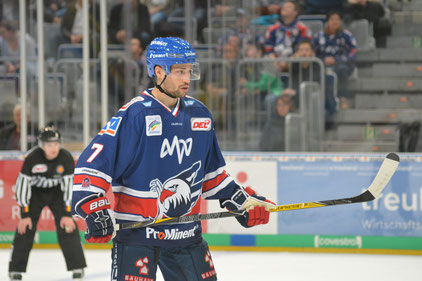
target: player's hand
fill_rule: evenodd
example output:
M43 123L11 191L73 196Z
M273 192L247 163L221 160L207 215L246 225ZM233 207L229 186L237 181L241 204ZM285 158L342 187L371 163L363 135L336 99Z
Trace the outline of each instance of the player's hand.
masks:
M107 243L112 237L114 230L113 221L110 210L111 206L109 200L105 197L99 197L95 194L92 195L77 203L75 209L78 215L85 219L88 227L85 236L85 240L90 243Z
M237 210L246 210L245 215L236 217L240 224L245 227L251 227L257 225L264 224L268 223L269 219L269 210L276 207L276 204L272 202L264 197L259 195L250 187L246 187L245 189L241 188L235 192L231 198L222 202L221 205L232 211Z
M25 218L23 218L19 220L17 228L18 232L18 233L22 235L26 233L27 229L27 227L30 231L32 228L32 219L29 217Z
M109 211L106 209L89 214L87 218L86 217L86 221L88 228L85 234L85 240L90 243L105 243L109 242L113 235L114 229L112 218Z
M60 221L60 227L64 229L66 233L72 233L75 229L76 227L74 222L72 218L71 217L63 216Z

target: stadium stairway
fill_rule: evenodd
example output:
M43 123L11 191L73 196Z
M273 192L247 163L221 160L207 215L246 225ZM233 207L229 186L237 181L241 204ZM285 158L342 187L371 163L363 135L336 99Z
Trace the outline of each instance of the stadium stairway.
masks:
M422 1L402 2L401 11L392 11L393 28L392 35L387 38L387 48L368 51L358 51L357 58L358 75L349 82L349 89L354 97L351 108L346 110L340 110L335 117L334 122L335 126L327 132L324 144L324 151L335 152L382 152L399 151L400 141L405 152L408 148L399 128L403 128L403 124L412 124L412 122L422 122L422 37L420 31L422 27ZM422 151L422 133L419 133L419 140L415 151Z

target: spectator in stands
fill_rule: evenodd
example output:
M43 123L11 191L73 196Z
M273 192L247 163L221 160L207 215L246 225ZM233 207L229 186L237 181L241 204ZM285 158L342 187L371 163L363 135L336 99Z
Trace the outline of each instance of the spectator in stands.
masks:
M0 150L20 150L21 120L21 110L22 108L20 104L16 104L14 108L13 113L13 123L5 126L0 131ZM30 148L36 144L36 138L35 133L31 132L38 129L33 127L31 131L31 126L29 122L28 123L27 138L28 148ZM29 110L27 110L27 121L29 121Z
M341 16L339 12L334 11L327 14L326 28L314 36L314 47L317 58L318 57L324 61L326 67L333 70L338 75L338 95L340 98L340 107L346 110L349 106L349 99L350 99L347 87L348 87L348 79L353 72L355 67L354 63L356 52L356 41L352 34L347 30L343 30Z
M323 0L325 1L317 0L306 0L306 14L323 14L323 15L327 14L331 11L335 11L342 12L343 10L344 2L346 1L342 0Z
M3 57L11 57L11 60L7 64L7 73L19 73L20 67L20 45L21 45L19 32L16 27L12 22L6 20L0 23L0 52ZM36 62L36 43L34 39L27 33L25 37L26 51L26 56L32 59L28 61L27 66L27 72L32 76L36 75L37 71Z
M265 99L269 96L275 97L281 95L283 91L283 84L279 77L274 75L273 66L268 64L263 64L258 62L244 63L241 69L240 77L241 94L251 94L260 97L255 106L262 106L259 109L265 108ZM249 59L257 59L262 58L264 51L264 45L262 44L250 42L245 49L245 57Z
M310 81L321 83L321 67L315 62L307 61L309 62L291 63L289 71L291 81L285 85L286 88L283 93L291 96L295 108L299 108L300 104L300 97L299 93L300 87L300 83ZM329 83L328 79L324 76L325 82L325 109L328 116L332 116L336 111L337 104L334 95L334 91L332 83ZM295 52L292 57L299 58L313 58L315 55L312 41L309 39L304 39L299 43Z
M61 25L61 30L65 39L65 43L77 44L81 44L83 40L83 19L82 0L71 0L67 5L66 11L63 17ZM99 50L100 38L100 32L99 5L90 0L89 5L89 20L90 52L91 56L96 57Z
M121 0L121 3L114 5L111 10L110 14L109 27L109 34L111 43L116 44L124 44L128 38L127 39L126 32L126 23L127 17L130 17L130 23L128 28L132 28L132 37L141 38L142 42L145 42L145 44L149 44L151 37L151 29L150 16L149 11L147 6L141 3L137 0L127 0L131 2L131 11L130 15L126 15L125 10L125 6L126 0Z
M299 106L299 97L300 99L299 91L301 82L309 81L320 82L320 68L318 64L311 62L294 62L289 65L290 80L283 93L292 97L292 101L296 108L300 107ZM295 58L311 58L315 56L313 49L313 45L311 39L303 39L297 46L296 52L290 57Z
M44 0L44 21L50 23L55 23L60 24L63 16L66 10L65 7L66 1L64 0Z
M109 102L109 107L111 111L115 111L125 103L135 96L136 92L127 93L126 88L126 81L128 78L130 83L136 83L136 87L141 87L145 89L152 86L151 81L148 77L145 71L146 59L144 55L144 51L145 47L140 38L131 38L131 59L139 70L139 77L131 77L130 75L126 75L125 67L127 62L123 57L109 58L109 93L110 97ZM129 64L129 70L133 65L134 64ZM130 70L129 73L133 73Z
M259 147L261 151L285 151L285 118L289 112L294 110L293 104L289 95L280 95L276 100L275 105L272 106L272 110L271 115L264 128L262 132L261 138L259 143Z
M148 9L150 16L151 30L155 35L159 29L160 24L166 21L168 15L170 11L170 5L169 0L147 0L144 2Z
M299 9L298 4L294 1L286 1L281 8L281 17L279 22L272 26L267 30L265 48L266 48L266 52L271 58L284 57L288 57L292 55L297 44L305 38L311 38L311 32L308 27L301 22L297 20ZM281 71L285 71L288 65L284 62L276 62L275 65Z
M385 8L382 3L376 1L358 0L349 0L349 4L345 8L345 19L350 20L366 19L373 24L373 29L374 37L376 41L376 47L381 48L386 48L386 39L388 35L391 35L392 29L392 24L390 19L386 17Z
M227 31L226 34L218 39L217 48L217 55L220 57L224 43L230 39L234 36L240 39L240 47L242 52L245 51L245 47L251 43L260 45L264 44L265 40L264 36L256 33L254 29L250 28L250 22L251 16L243 9L238 9L237 12L236 23L236 27Z
M272 0L270 1L262 1L256 9L257 9L260 16L251 20L251 24L260 25L270 25L274 24L278 21L280 16L281 6L280 1L276 0Z
M222 57L225 61L222 63L216 63L212 64L212 70L209 76L204 72L204 77L211 77L211 81L204 79L207 96L205 102L209 104L213 104L212 108L217 108L217 111L213 113L215 124L218 129L226 128L233 129L234 125L235 102L236 90L236 71L238 63L238 59L240 58L240 45L235 43L237 41L233 40L225 43Z

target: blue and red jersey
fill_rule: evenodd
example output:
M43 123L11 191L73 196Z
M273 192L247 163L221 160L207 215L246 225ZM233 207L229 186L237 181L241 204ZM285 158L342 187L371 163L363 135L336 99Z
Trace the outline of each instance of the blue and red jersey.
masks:
M92 194L104 194L111 188L115 197L114 212L117 223L142 221L167 217L175 217L200 213L200 197L207 199L229 199L238 185L234 181L225 171L225 162L219 148L213 126L213 121L209 110L199 101L190 97L180 98L173 109L168 108L153 96L150 90L146 90L120 109L92 141L79 157L75 170L73 193L73 209L77 202ZM165 246L183 246L202 240L200 222L191 222L174 225L167 225L119 231L115 239L120 242Z
M330 56L335 58L337 62L353 63L356 55L356 41L352 34L347 30L342 30L334 34L329 34L325 31L318 32L314 37L313 41L315 53L317 57L323 59Z
M311 40L312 36L311 30L304 24L296 19L291 23L287 25L281 22L278 22L270 27L269 28L266 33L265 50L267 54L274 53L276 56L287 57L291 55L295 52L296 45L302 40L306 38Z

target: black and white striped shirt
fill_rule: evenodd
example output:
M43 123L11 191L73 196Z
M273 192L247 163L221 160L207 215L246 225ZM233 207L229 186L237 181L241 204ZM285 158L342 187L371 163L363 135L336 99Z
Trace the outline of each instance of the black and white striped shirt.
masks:
M60 188L63 194L63 199L66 213L70 214L70 210L72 195L74 160L71 154L66 149L61 148L57 158L51 160L47 160L42 149L39 147L35 147L27 153L25 161L16 181L16 199L21 208L21 218L29 216L30 201L36 192L40 190L48 191L53 189Z

